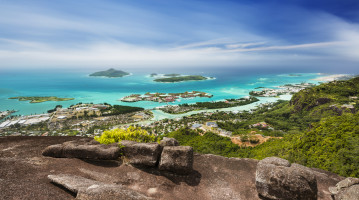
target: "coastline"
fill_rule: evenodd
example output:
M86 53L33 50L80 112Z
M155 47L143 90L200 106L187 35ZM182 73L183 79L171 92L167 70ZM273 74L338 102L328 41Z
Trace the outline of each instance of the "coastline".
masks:
M307 82L318 84L320 82L313 80L324 77L329 74L307 73L300 73L301 76L286 76L282 74L260 75L241 76L240 72L236 75L230 74L211 74L211 77L216 77L210 81L190 81L186 83L172 83L168 84L154 83L148 74L132 74L120 81L115 78L99 77L89 78L89 75L83 73L74 75L70 73L59 76L54 74L50 74L46 76L38 76L34 82L28 75L20 76L16 79L12 77L11 81L7 81L2 87L14 90L14 93L4 94L0 101L0 110L18 110L17 114L21 115L25 115L46 113L48 109L52 109L57 105L61 105L65 107L81 102L106 103L122 105L142 107L146 109L152 109L155 107L162 106L162 104L153 102L119 103L118 99L129 95L133 93L142 93L156 89L156 91L167 93L178 92L183 92L183 89L204 91L214 95L211 100L202 100L197 98L191 99L185 99L179 102L168 103L171 105L175 105L179 104L212 101L218 101L230 98L238 98L248 96L248 92L259 86L264 87L274 88L279 85ZM77 100L57 102L44 102L40 104L31 104L27 102L9 100L8 98L14 96L60 96L66 93ZM26 87L24 88L39 88L38 83L46 82L50 76L55 82L46 86L43 90L27 89L17 89ZM329 75L336 78L342 77L343 75ZM66 83L64 88L63 81L66 78ZM14 88L13 80L17 83ZM0 75L6 81L6 77ZM262 82L258 82L261 77ZM277 100L281 98L273 98ZM56 84L61 82L61 85Z
M246 105L227 108L215 109L207 109L192 111L186 113L180 114L172 114L166 113L160 110L152 110L153 116L154 117L149 120L141 122L138 122L138 124L142 124L157 121L164 119L173 119L180 118L194 114L205 113L212 113L217 111L236 112L245 111L249 111L256 108L260 105L262 104L275 102L279 100L290 100L292 96L293 95L282 95L278 97L259 97L260 101L250 104Z
M256 108L260 105L262 104L275 102L279 100L290 100L292 96L293 95L281 95L278 97L257 97L261 100L260 101L250 104L242 106L238 106L234 107L217 109L207 109L195 111L191 111L186 113L180 114L172 114L166 113L160 110L153 110L153 118L147 121L156 121L164 119L172 119L181 118L185 116L189 116L193 114L204 113L209 113L219 111L236 112L245 111L249 111ZM317 75L321 76L314 79L310 79L308 80L317 81L319 85L320 83L321 82L328 82L340 79L346 77L351 76L348 74L336 74L324 76L320 73Z
M314 79L310 79L312 80L322 82L328 82L340 79L341 78L347 77L351 75L348 74L336 74L332 75L329 75L321 77L316 78ZM319 75L321 75L320 73Z

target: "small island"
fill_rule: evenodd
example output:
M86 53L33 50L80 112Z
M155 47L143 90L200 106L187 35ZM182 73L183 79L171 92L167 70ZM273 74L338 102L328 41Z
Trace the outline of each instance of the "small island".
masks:
M186 76L172 76L168 78L158 78L153 81L160 82L165 82L170 83L177 82L188 81L192 81L207 80L208 78L203 76L195 75L190 75Z
M48 101L65 101L74 100L74 98L61 98L53 96L43 97L38 97L36 96L32 97L28 97L20 96L18 97L11 97L8 99L18 99L20 101L30 101L30 103L40 103Z
M164 74L164 76L169 77L174 77L181 76L181 74L172 73L170 74Z
M111 78L123 77L124 76L130 75L130 73L122 71L123 70L116 70L112 68L109 69L105 71L101 71L90 74L90 76L101 76Z
M198 97L204 97L211 98L213 95L203 92L197 91L187 92L188 91L181 93L167 93L169 94L163 93L151 93L147 92L147 93L143 95L137 94L132 94L128 96L121 98L120 101L125 102L130 102L147 101L160 102L158 103L167 102L173 102L180 99L181 98L186 99Z

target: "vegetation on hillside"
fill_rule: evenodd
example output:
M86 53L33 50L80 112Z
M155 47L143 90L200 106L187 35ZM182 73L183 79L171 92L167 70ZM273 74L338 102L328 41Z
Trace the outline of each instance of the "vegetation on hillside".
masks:
M231 139L227 137L223 137L211 132L207 132L202 137L198 132L188 129L182 129L169 133L166 137L171 137L177 139L181 145L193 146L195 152L206 154L210 153L211 154L215 154L223 156L232 157L238 157L239 155L240 147L237 145L231 142Z
M278 156L293 162L305 165L305 166L319 168L333 172L343 176L348 176L359 177L359 114L345 114L341 116L334 116L322 119L320 122L315 124L310 130L303 133L286 135L283 140L274 140L267 142L252 149L242 156L253 158L260 159L270 156Z
M255 97L248 97L250 98L231 99L225 100L227 101L208 102L197 102L193 104L184 104L178 105L181 107L193 107L201 109L215 109L232 107L250 104L255 102L259 101L259 99Z
M181 145L191 145L198 153L209 153L231 157L245 157L259 159L271 156L277 156L310 167L319 168L333 172L343 176L348 176L359 177L359 114L358 112L359 78L355 78L347 81L336 81L303 90L293 96L290 102L286 101L280 101L274 104L261 107L252 113L245 112L235 115L239 120L235 121L227 120L218 123L219 127L233 132L233 134L243 134L253 130L251 125L262 121L268 123L274 130L262 130L256 129L258 133L277 136L284 136L284 139L273 139L258 146L245 148L234 145L229 138L220 136L213 133L206 133L202 136L195 131L184 129L169 133L168 136L178 139ZM222 116L212 115L211 118L220 118L227 119L230 115L226 116L222 114Z
M141 107L126 106L120 105L114 105L112 106L108 104L109 106L109 108L103 111L103 115L105 116L108 115L116 115L129 113L133 112L142 111L145 109Z

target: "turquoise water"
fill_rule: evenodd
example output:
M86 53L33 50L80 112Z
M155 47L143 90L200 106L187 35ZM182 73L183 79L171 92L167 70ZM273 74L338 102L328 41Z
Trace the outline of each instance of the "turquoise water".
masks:
M117 100L123 97L134 93L143 94L147 92L161 92L165 93L191 91L195 90L210 93L214 95L212 98L198 98L169 103L169 105L173 105L183 103L193 103L199 101L216 101L228 98L237 98L248 96L248 92L257 87L273 87L284 84L305 82L318 83L312 79L322 76L316 73L295 73L301 76L289 76L289 74L276 72L243 70L234 69L206 70L200 69L189 72L182 72L180 69L167 71L153 70L142 71L124 70L133 73L129 76L120 78L107 78L91 77L87 75L97 70L72 71L68 69L66 70L31 70L13 71L9 70L0 72L0 110L18 110L13 114L22 115L37 114L44 113L58 105L62 105L65 107L81 102L86 103L106 103L123 105L138 106L146 108L152 108L165 105L164 103L146 102L125 103ZM213 80L197 81L174 83L162 83L154 82L149 73L175 73L201 75L216 78ZM26 101L11 100L7 98L16 96L47 96L72 97L76 100L59 102L48 102L32 104Z

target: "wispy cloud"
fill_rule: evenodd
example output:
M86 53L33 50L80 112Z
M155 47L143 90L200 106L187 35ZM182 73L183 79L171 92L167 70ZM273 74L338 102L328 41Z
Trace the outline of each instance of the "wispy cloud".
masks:
M349 62L359 62L359 26L356 18L338 13L335 7L316 5L311 9L309 0L292 1L279 4L266 1L254 2L250 0L237 1L195 1L187 2L176 0L170 2L163 0L152 2L143 0L129 1L64 0L61 4L51 1L36 0L32 1L18 0L20 1L0 1L0 68L19 66L86 66L123 65L136 67L155 66L214 66L283 65L319 63L325 65L334 61L338 63ZM275 10L284 11L279 13Z
M275 46L256 47L252 48L238 48L234 49L226 50L226 52L244 52L263 51L267 51L282 50L299 49L308 48L308 49L312 48L333 46L342 45L345 43L343 42L336 41L332 42L323 42L317 43L299 44L293 45Z

